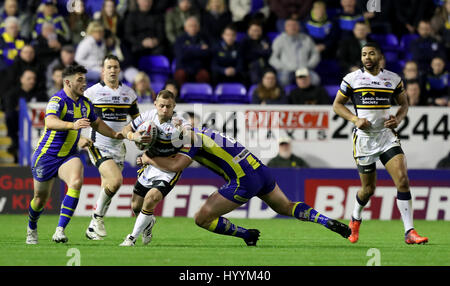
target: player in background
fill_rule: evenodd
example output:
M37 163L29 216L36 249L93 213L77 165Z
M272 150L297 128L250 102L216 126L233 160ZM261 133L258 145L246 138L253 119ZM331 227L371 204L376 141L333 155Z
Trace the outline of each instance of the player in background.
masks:
M155 157L151 158L145 154L141 158L142 163L146 163L171 172L180 172L191 164L194 160L205 166L226 180L228 182L211 195L195 215L195 222L198 226L215 233L242 238L248 246L255 246L260 234L259 230L243 228L232 223L223 216L246 203L253 197L257 196L265 202L275 211L279 214L294 217L300 220L318 223L346 238L350 235L351 231L348 226L338 221L325 216L303 202L293 202L288 199L277 184L269 169L255 156L233 138L224 135L215 130L194 128L191 134L193 144L185 144L178 154L168 157ZM128 235L122 245L133 246L139 233L134 231Z
M133 231L136 239L142 231L142 241L144 245L149 243L152 238L152 228L156 220L153 212L157 205L173 188L181 175L181 171L174 172L162 170L152 165L144 165L139 172L139 175L134 187L132 199L132 209L137 218L135 224ZM153 156L169 156L177 153L182 147L180 136L189 132L192 128L191 124L183 118L174 114L174 109L176 105L174 94L168 90L161 90L158 94L154 103L155 109L146 111L124 128L122 134L127 137L131 137L142 123L149 121L153 122L157 126L158 132L158 137L152 148L146 151Z
M107 234L104 223L104 218L112 199L119 189L122 184L123 178L122 172L124 165L126 150L123 140L118 140L104 136L92 130L90 137L94 145L88 148L88 153L91 161L98 169L101 176L101 187L91 221L86 231L86 237L93 240L102 240ZM127 123L128 114L133 119L139 116L139 110L137 104L137 96L131 88L120 82L119 75L121 70L119 60L115 55L108 55L103 59L102 75L103 80L89 88L84 92L84 96L88 98L93 104L95 113L109 126L117 132L120 132Z
M358 170L362 186L357 193L351 221L349 225L353 232L349 238L353 244L359 240L359 229L362 221L361 214L364 207L374 193L376 186L376 162L380 160L392 178L398 191L396 202L404 224L406 244L419 244L428 242L428 238L419 236L413 226L413 210L405 157L395 130L408 113L408 103L402 80L398 75L380 67L380 62L382 55L380 48L376 43L368 43L361 49L361 60L364 67L345 76L333 104L333 109L337 114L355 125L353 133L353 154ZM390 114L391 102L393 98L400 106L395 115ZM351 98L355 111L354 115L345 105Z
M83 92L86 87L86 80L85 75L87 71L83 66L69 66L63 70L63 89L50 98L46 108L45 123L44 131L33 154L31 163L34 186L34 196L29 205L29 216L26 244L38 244L37 222L48 200L56 176L66 183L68 189L61 206L59 222L52 239L53 241L66 243L68 239L64 232L76 208L83 180L83 167L77 148L90 146L92 142L85 138L80 138L81 129L91 127L103 135L121 141L124 137L120 132L116 132L103 122L94 112L94 108L91 102L83 96Z

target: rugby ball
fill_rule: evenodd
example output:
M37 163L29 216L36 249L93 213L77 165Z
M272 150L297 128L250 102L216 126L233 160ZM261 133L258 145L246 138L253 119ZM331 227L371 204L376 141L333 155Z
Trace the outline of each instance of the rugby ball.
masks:
M151 136L151 142L149 143L139 143L135 142L136 146L141 150L145 150L150 148L153 146L157 139L158 133L158 129L154 122L150 121L146 121L139 125L136 131L137 132L145 131L142 134L142 136Z

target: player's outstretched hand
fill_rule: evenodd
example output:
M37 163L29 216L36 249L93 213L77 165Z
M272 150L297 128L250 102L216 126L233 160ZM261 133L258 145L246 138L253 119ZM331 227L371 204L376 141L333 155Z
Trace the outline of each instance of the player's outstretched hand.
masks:
M73 123L73 128L74 130L78 130L84 128L90 127L90 122L88 118L83 118L79 119Z
M384 123L384 127L393 129L398 127L399 123L400 122L398 122L396 117L392 115L391 116L390 114L389 119L387 119Z
M132 140L137 143L146 144L151 143L152 137L148 135L144 135L142 134L146 131L142 130L140 131L134 132L133 135Z

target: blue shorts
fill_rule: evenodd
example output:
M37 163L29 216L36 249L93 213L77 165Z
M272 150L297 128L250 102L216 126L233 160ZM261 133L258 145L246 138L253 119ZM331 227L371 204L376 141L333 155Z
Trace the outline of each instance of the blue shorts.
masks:
M69 160L73 158L78 158L80 157L78 153L69 155L64 157L51 156L44 154L41 156L36 165L36 161L40 153L34 153L31 162L32 169L31 167L33 178L40 182L47 181L57 176L59 167Z
M238 179L233 179L227 184L221 187L218 191L220 194L229 200L234 202L238 204L243 204L249 201L252 197L257 196L261 196L269 193L275 189L276 182L269 168L262 164L258 168L245 176Z

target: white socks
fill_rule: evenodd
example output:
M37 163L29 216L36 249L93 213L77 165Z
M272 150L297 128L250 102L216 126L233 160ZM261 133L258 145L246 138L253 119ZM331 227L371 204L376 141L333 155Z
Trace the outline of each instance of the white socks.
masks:
M153 215L152 213L148 214L143 214L145 213L141 211L138 216L135 223L132 234L130 235L133 236L135 238L137 238L140 234L150 223L153 217Z
M359 199L358 194L356 194L356 198L354 208L352 215L353 218L357 220L361 220L361 213L363 209L367 203L368 202L364 202Z
M402 219L404 225L405 233L409 230L413 228L414 228L413 223L413 212L411 196L409 192L402 195L399 191L396 202L397 202L397 206L401 214ZM409 193L409 199L402 199L400 198L408 197L407 193L408 195Z
M94 214L102 217L105 215L108 209L111 202L113 196L107 195L104 188L102 188L99 195L96 205L96 210L95 208Z

